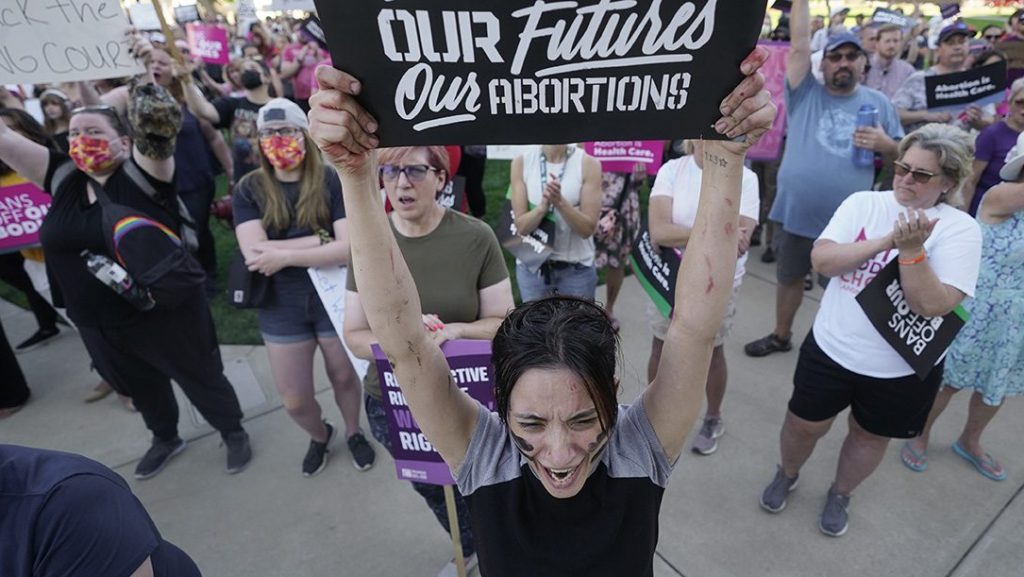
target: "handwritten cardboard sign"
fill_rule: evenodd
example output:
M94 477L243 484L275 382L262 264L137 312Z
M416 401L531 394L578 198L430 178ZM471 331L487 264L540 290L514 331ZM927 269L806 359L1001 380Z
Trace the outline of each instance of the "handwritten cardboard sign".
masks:
M351 1L317 0L317 7L335 65L362 80L361 102L379 122L378 136L384 146L458 143L469 144L532 144L619 139L720 138L711 127L720 116L719 104L742 79L738 66L756 45L766 9L765 0L712 0L611 2L607 0L540 2L529 0L369 0Z
M201 57L204 63L225 65L230 61L230 48L227 30L221 26L197 23L186 24L186 29L189 47L192 55Z
M373 344L372 348L376 361L376 369L380 377L383 404L387 415L393 456L399 479L439 485L455 484L449 468L420 429L407 405L391 366L385 354L377 344ZM490 410L494 410L493 373L491 365L491 342L486 340L455 340L444 343L442 347L456 385Z
M125 33L129 26L128 20L117 2L109 0L77 0L73 3L18 0L0 0L0 82L7 84L28 84L66 82L128 76L141 73L145 70L128 52L128 44Z
M664 148L664 141L600 141L584 143L584 150L601 162L602 171L608 172L631 173L635 164L644 164L648 174L656 174L661 167Z
M175 20L180 24L184 24L192 22L200 21L201 19L197 5L194 4L190 5L183 5L174 7Z
M927 109L935 111L947 111L954 112L962 110L969 105L981 106L987 104L1001 102L1005 97L1007 70L1006 61L1001 61L994 64L951 74L926 76L925 80Z
M926 317L918 315L911 310L901 285L897 259L893 259L855 298L876 330L913 369L920 379L925 379L951 344L959 331L964 327L970 315L960 305L952 312L942 317Z
M51 204L51 197L29 181L15 175L9 175L0 179L0 253L12 252L23 248L39 246L39 230Z
M126 6L133 25L140 30L149 31L157 31L162 29L159 18L156 12L156 8L151 3L139 3Z

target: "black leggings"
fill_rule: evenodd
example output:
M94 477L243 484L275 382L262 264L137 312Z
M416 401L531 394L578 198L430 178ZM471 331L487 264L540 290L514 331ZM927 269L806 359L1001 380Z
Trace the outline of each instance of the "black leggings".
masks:
M27 401L30 393L24 376L3 329L2 323L0 323L0 409L15 407L22 405Z
M173 309L157 309L144 315L144 320L134 325L118 327L79 327L81 336L98 372L117 392L131 396L146 424L156 438L166 440L177 437L178 408L170 381L174 380L207 421L223 435L241 430L242 413L235 391L223 373L223 366L214 326L205 295L200 287L191 298Z
M55 329L58 317L57 311L35 289L24 267L25 258L18 252L0 255L0 279L25 294L32 312L40 329Z

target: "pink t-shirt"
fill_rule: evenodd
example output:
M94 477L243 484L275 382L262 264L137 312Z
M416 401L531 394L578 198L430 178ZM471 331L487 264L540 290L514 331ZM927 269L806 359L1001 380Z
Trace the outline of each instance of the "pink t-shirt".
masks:
M329 58L329 54L324 50L318 47L313 50L309 51L300 64L300 68L296 75L292 77L295 98L301 100L308 100L312 93L316 67ZM291 44L285 48L282 57L284 62L295 62L304 44Z

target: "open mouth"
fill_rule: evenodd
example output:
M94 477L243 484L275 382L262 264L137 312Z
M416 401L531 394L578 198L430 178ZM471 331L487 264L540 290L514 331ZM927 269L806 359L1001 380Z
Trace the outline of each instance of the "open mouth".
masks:
M410 196L399 196L397 200L400 205L408 206L415 203L415 198Z
M565 488L571 485L574 481L581 467L582 463L573 468L561 469L542 467L552 485L557 488Z

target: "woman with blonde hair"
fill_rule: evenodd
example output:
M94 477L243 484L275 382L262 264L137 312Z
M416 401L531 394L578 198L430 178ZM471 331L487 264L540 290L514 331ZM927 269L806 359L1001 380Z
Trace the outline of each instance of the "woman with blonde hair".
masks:
M50 88L44 91L40 96L40 102L44 116L43 126L46 132L56 143L61 150L66 153L69 151L68 134L71 115L71 104L69 96L59 89Z
M320 348L329 380L346 427L346 438L356 469L367 470L374 464L375 452L359 429L361 387L350 360L308 274L307 267L347 264L349 251L346 220L339 179L335 171L326 169L316 147L308 135L308 120L297 105L285 99L273 99L259 110L257 120L260 168L243 177L233 192L233 212L237 239L249 271L271 277L270 298L259 307L258 317L274 380L286 411L311 438L301 469L304 476L311 477L326 467L328 447L335 434L334 426L322 417L322 409L315 397L313 362L316 349Z

